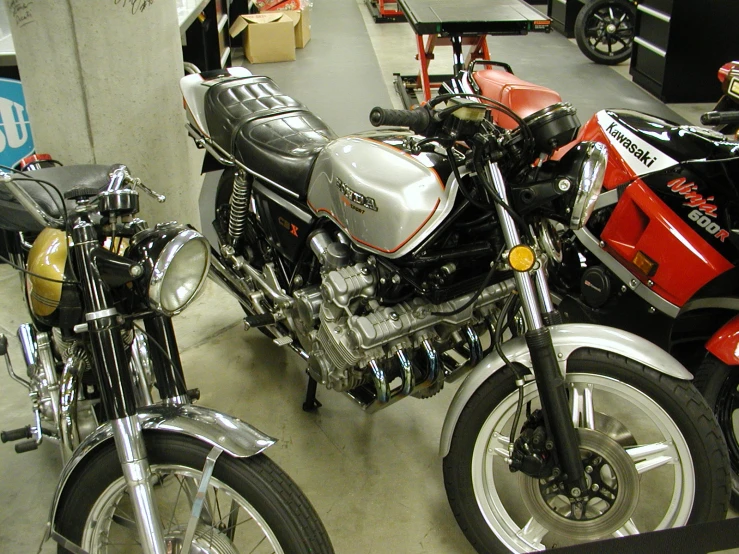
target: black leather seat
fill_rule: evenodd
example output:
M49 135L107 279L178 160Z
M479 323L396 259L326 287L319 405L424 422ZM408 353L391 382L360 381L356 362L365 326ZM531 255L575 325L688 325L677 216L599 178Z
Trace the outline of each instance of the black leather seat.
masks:
M234 136L240 126L252 119L268 115L307 109L300 102L282 93L275 83L267 77L261 76L251 76L223 81L214 85L207 91L205 99L205 117L212 139L220 146L228 152L232 152Z
M108 185L109 179L109 165L75 165L70 166L47 168L14 175L19 185L26 190L46 213L55 218L61 217L64 213L62 201L58 193L51 188L32 181L34 179L50 183L63 195L74 188L81 187L95 189L100 189ZM0 229L18 232L36 233L41 231L42 227L28 212L24 207L20 205L4 184L0 184ZM67 209L75 204L67 201Z
M253 118L240 126L233 140L234 146L233 155L241 162L255 172L294 192L303 200L306 196L311 170L317 156L324 146L336 137L321 119L310 111L305 110L286 113L279 113L259 118Z

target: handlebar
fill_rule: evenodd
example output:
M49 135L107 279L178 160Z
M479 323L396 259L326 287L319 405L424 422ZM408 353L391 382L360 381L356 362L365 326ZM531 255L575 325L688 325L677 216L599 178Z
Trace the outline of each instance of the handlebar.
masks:
M423 107L413 110L408 110L386 109L380 107L376 107L371 110L370 117L370 123L376 127L384 125L406 127L420 134L429 127L432 119L429 110Z
M739 123L739 111L724 111L726 112L710 111L712 112L707 112L701 115L700 120L701 124L706 125L717 125L724 124Z

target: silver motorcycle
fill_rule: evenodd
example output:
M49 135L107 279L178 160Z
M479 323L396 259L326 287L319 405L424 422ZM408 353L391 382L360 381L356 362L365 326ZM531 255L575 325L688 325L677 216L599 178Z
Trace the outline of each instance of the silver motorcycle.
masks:
M57 542L59 552L84 553L143 552L147 554L261 552L333 553L328 536L316 512L294 482L262 453L276 441L244 422L220 412L191 404L199 391L187 388L171 318L192 303L207 277L210 260L209 247L201 234L176 222L151 227L137 217L140 189L164 201L130 174L125 165L52 167L23 172L0 172L0 225L13 259L5 259L21 271L31 322L20 326L18 333L25 361L25 377L15 373L10 362L7 337L0 336L0 354L5 355L11 377L28 389L34 416L32 425L1 433L2 442L16 441L16 453L33 452L44 439L58 441L65 462L51 506L47 537Z
M562 324L547 287L546 262L561 255L552 220L575 230L584 227L598 198L607 161L604 146L583 141L559 161L541 163L555 147L573 140L579 124L571 105L557 104L523 119L498 102L479 102L474 94L445 93L415 111L372 109L371 124L396 126L340 138L300 102L282 93L272 80L233 67L224 71L186 76L181 83L192 139L207 152L203 171L222 170L212 214L220 246L213 250L212 275L244 308L246 328L255 327L305 359L308 379L304 410L317 410L316 385L347 394L363 409L372 413L408 397L430 399L446 384L466 376L448 410L440 444L447 496L459 525L479 552L523 552L724 518L729 490L726 446L709 407L690 383L691 375L672 357L639 337L605 326ZM514 132L493 125L488 111L502 110L519 124Z

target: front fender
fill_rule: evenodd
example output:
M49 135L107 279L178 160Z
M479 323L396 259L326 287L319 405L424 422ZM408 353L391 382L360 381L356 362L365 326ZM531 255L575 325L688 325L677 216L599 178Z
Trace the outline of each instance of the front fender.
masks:
M212 446L217 446L230 455L238 458L256 455L275 443L276 440L264 434L241 420L205 407L191 405L169 406L156 405L141 408L137 415L144 432L153 431L179 433L192 437ZM84 440L75 450L62 471L52 503L48 527L51 535L55 534L54 523L59 501L69 479L77 470L82 468L89 454L113 439L112 423L108 422L99 427Z
M575 351L582 348L592 348L615 353L638 362L655 370L678 379L691 380L692 376L676 359L649 341L626 331L600 325L582 324L566 324L549 327L553 344L562 373L566 373L566 363L570 355ZM443 458L448 454L453 432L462 410L476 390L491 376L506 365L496 352L485 357L471 372L457 391L448 411L443 425L440 444L440 453ZM531 368L530 354L524 337L518 337L503 344L504 355L511 361L517 361Z

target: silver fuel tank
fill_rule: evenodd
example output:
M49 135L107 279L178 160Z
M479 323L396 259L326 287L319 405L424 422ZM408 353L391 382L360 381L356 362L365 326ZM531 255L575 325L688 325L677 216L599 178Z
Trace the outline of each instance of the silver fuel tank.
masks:
M308 189L307 202L316 215L332 219L359 246L366 250L391 258L399 258L415 249L451 211L457 190L457 184L452 177L447 187L436 171L423 163L424 153L415 156L382 142L364 137L342 137L328 144L318 156Z

